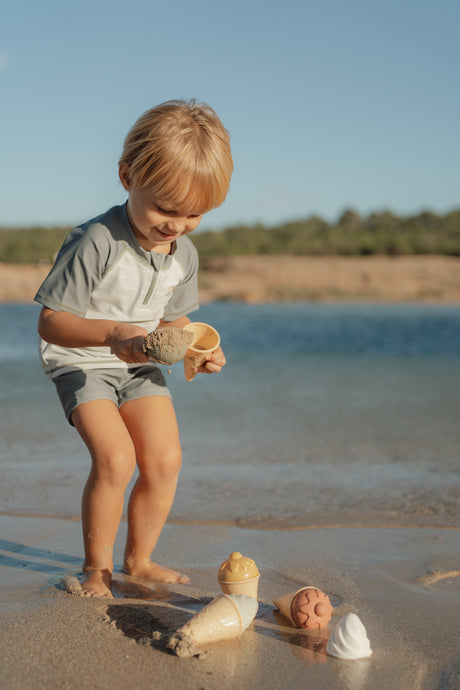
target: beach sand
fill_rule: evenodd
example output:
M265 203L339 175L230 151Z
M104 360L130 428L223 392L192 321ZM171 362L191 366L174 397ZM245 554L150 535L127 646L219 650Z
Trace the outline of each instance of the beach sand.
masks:
M81 527L78 521L1 515L0 556L0 609L2 634L0 638L0 685L9 690L63 688L114 689L128 688L268 688L293 689L310 687L335 689L384 688L460 688L458 620L460 584L458 566L460 535L458 529L405 527L353 528L340 526L302 529L255 530L215 524L167 524L155 554L157 560L186 572L193 579L190 586L151 584L122 576L118 564L115 575L115 600L81 598L65 592L63 578L78 574L82 560ZM260 571L259 610L253 625L238 639L208 645L206 658L179 658L168 653L152 634L157 631L165 638L221 592L217 580L217 567L235 549L255 559ZM305 585L314 585L328 594L334 607L332 620L326 630L306 632L295 628L272 605L273 598ZM371 658L347 662L324 655L326 640L339 619L349 611L357 614L365 626L373 651ZM122 523L114 554L119 565L126 525Z

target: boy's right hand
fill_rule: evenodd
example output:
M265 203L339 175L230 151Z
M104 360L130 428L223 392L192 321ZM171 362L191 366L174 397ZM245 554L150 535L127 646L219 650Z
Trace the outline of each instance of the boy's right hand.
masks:
M148 361L148 356L144 353L143 348L144 337L148 334L147 329L134 325L117 323L110 332L106 342L110 348L112 353L116 355L121 360L128 363L140 363Z
M142 363L149 360L143 349L144 338L149 333L140 326L103 319L89 319L64 311L55 311L47 307L43 307L40 313L38 328L40 336L47 342L69 348L96 347L109 346L112 352L123 361L130 363Z

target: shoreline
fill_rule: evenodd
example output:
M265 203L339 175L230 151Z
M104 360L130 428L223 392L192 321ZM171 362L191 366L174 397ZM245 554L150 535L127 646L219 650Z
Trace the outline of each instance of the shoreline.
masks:
M423 519L408 521L400 520L386 521L371 517L365 524L359 520L348 519L343 522L336 521L318 520L314 522L297 522L291 523L269 518L265 521L246 519L229 520L223 519L184 519L170 516L167 521L168 526L185 527L235 529L246 531L256 530L262 532L280 531L311 531L327 529L344 529L363 530L367 529L380 530L396 529L413 530L434 530L438 529L460 531L460 524L446 522L445 519L427 521ZM81 523L81 515L59 515L5 511L0 511L0 519L5 518L33 519L46 521L59 520L71 523ZM119 524L127 523L127 517L124 513Z
M327 529L344 529L363 530L367 529L380 530L396 529L413 530L433 530L440 529L445 530L460 531L460 524L450 524L440 521L424 522L424 520L408 522L401 521L385 522L371 519L364 523L359 521L333 522L321 522L293 524L284 524L280 522L254 523L250 521L217 519L192 519L188 520L172 517L167 520L167 526L184 527L235 529L246 531L256 530L261 532L282 531L311 531ZM34 513L23 513L8 511L0 511L0 519L5 518L33 519L47 521L58 520L73 523L81 523L81 515L70 516ZM127 523L127 518L124 514L121 519L120 524Z
M298 301L399 303L460 304L460 257L436 256L401 256L395 257L381 256L359 257L335 256L252 256L239 256L217 257L203 259L199 275L200 296L202 303L217 301L239 301L256 304L270 302ZM51 268L48 264L18 264L0 263L0 303L23 303L32 302L35 293Z

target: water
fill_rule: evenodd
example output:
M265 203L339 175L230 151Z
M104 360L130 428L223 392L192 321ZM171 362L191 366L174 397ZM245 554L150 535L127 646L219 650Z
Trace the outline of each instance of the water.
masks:
M176 499L171 515L171 521L212 521L260 527L324 524L381 524L458 525L460 500L459 460L460 454L460 308L449 306L387 306L296 304L253 305L220 303L203 306L194 318L213 324L220 332L228 363L221 375L197 376L190 384L184 381L181 363L174 366L168 379L178 415L184 458ZM0 305L0 409L0 513L78 517L81 491L88 469L87 451L75 431L66 422L52 384L47 381L38 363L36 325L39 307L35 305Z

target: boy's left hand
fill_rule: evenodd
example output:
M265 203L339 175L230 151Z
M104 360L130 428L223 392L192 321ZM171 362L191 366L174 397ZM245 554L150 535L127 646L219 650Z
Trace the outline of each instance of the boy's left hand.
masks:
M211 373L216 373L220 372L223 367L226 363L226 359L221 347L219 347L210 355L208 360L204 364L198 368L198 372L210 374Z

